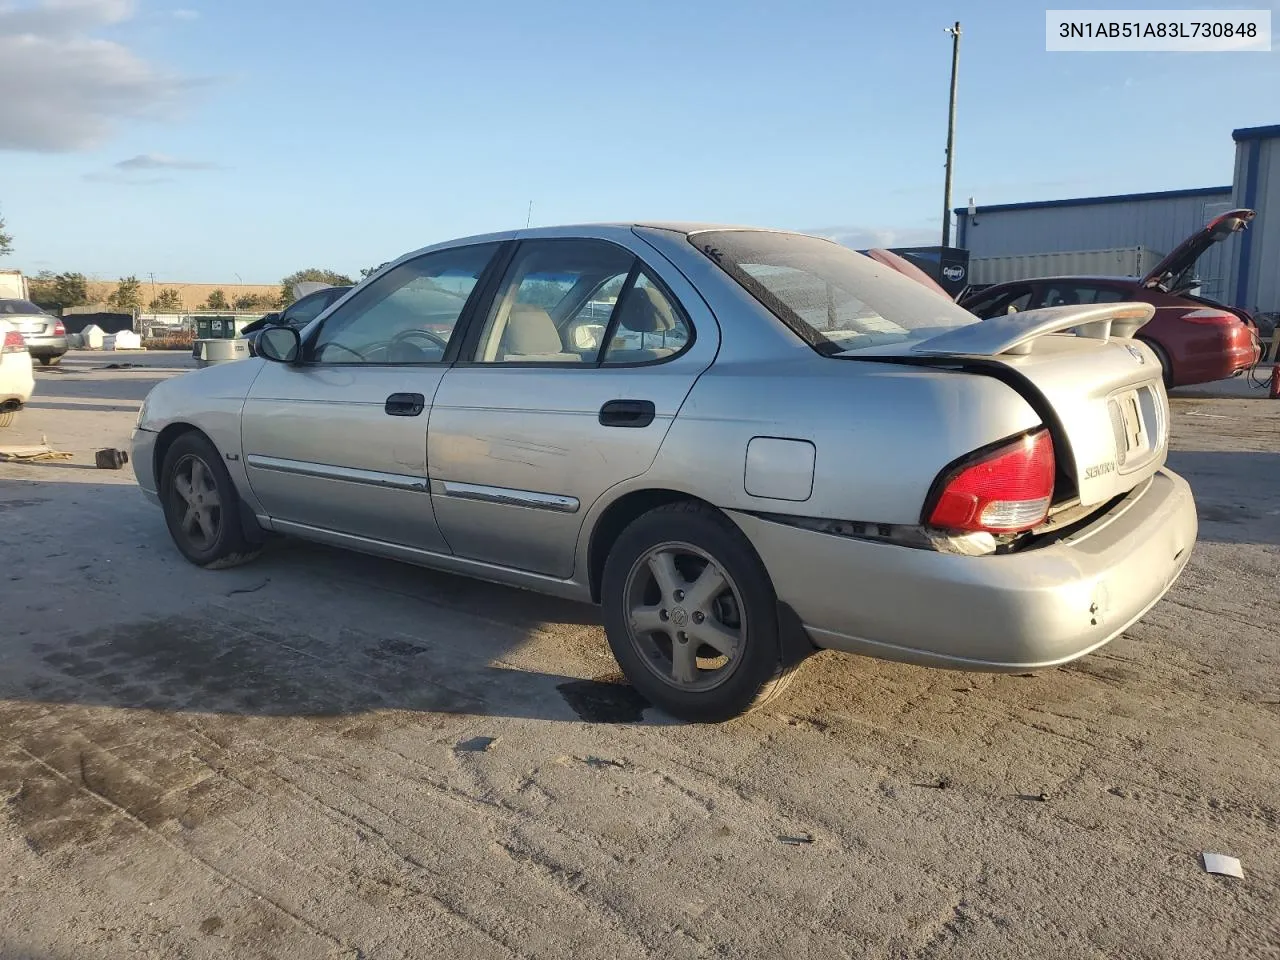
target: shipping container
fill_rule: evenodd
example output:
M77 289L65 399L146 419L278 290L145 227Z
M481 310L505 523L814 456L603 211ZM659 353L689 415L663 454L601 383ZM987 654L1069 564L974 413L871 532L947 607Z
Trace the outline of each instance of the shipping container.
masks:
M1144 275L1166 255L1141 246L1102 249L970 258L969 278L972 285L983 285L1044 277L1083 276L1139 277Z

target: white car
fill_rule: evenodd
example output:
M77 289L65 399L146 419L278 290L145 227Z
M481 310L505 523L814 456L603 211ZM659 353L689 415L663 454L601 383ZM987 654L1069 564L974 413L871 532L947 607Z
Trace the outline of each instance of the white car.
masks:
M32 360L23 337L8 321L0 320L0 337L4 338L0 352L0 427L7 427L12 423L18 411L29 401L34 389L34 380Z

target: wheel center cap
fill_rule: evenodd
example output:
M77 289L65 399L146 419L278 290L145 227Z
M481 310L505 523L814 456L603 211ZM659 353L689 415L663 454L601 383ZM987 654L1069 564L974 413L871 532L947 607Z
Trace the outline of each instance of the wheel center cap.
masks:
M671 622L678 627L684 627L688 622L688 613L681 607L676 607L672 609L670 616Z

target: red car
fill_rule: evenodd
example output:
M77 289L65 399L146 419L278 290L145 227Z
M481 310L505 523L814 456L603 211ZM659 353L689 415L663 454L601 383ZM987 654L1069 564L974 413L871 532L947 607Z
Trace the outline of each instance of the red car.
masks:
M1155 317L1139 330L1138 337L1149 345L1161 360L1166 387L1216 381L1253 367L1260 358L1261 348L1254 320L1247 310L1224 305L1189 292L1198 284L1193 270L1199 257L1214 244L1247 227L1256 214L1252 209L1236 209L1223 214L1178 246L1145 277L1071 277L1041 278L993 285L962 297L959 304L982 319L1013 312L1045 307L1125 301L1142 301L1156 306Z

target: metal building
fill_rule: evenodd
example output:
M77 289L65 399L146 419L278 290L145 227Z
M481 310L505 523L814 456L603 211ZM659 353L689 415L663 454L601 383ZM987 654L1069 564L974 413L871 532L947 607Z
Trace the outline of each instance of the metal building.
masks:
M1280 311L1280 125L1235 130L1236 157L1233 205L1255 209L1257 215L1250 229L1239 238L1238 256L1233 259L1229 301L1234 304L1257 310Z
M987 258L1135 248L1166 253L1216 215L1239 206L1258 211L1250 229L1217 245L1197 263L1204 296L1256 311L1280 311L1280 125L1235 129L1236 158L1233 183L1227 186L1037 202L957 208L957 246L969 249L972 282L981 282L982 260Z
M958 246L969 248L971 263L986 257L1107 250L1140 246L1164 255L1213 217L1232 207L1232 186L1228 186L975 207L973 215L963 208L956 210ZM1231 248L1239 242L1235 237L1216 247L1200 261L1199 270L1205 295L1221 299L1229 294Z

